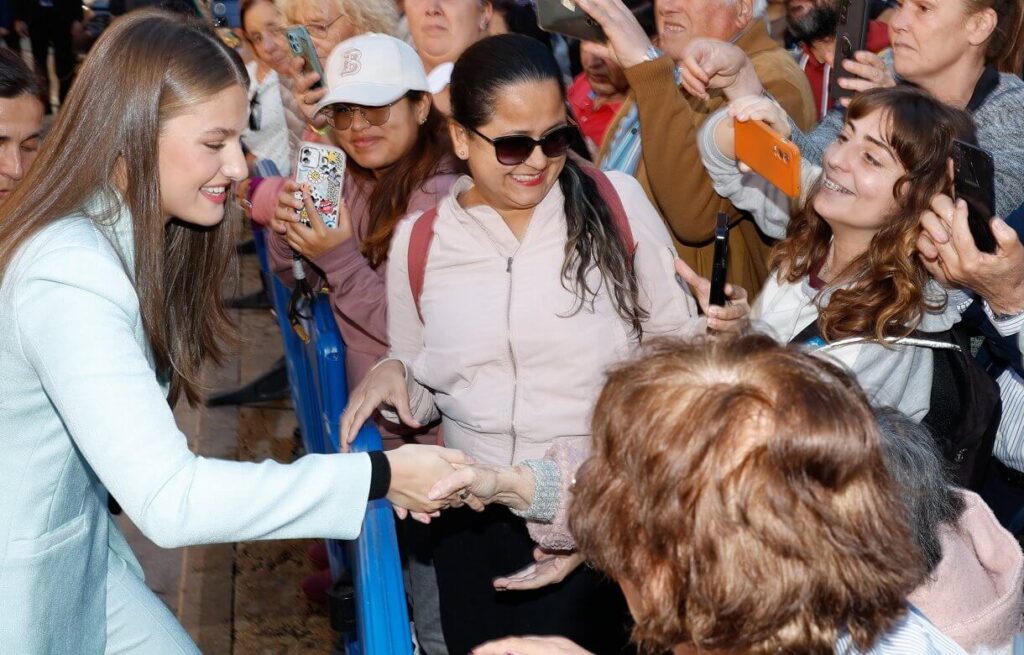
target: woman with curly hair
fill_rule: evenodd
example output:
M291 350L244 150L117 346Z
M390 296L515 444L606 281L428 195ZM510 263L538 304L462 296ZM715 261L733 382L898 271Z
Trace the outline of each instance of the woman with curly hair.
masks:
M752 214L766 235L783 239L774 248L771 261L774 270L753 307L750 318L782 342L797 342L821 349L852 370L874 404L892 406L919 421L929 412L933 353L927 348L897 343L915 330L943 332L959 321L959 313L922 265L916 251L920 215L928 208L931 196L949 190L948 160L954 139L974 141L974 126L967 113L943 104L924 92L908 87L875 90L856 96L849 106L843 131L826 151L822 169L804 160L801 173L805 198L791 215L791 201L758 175L739 171L735 159L733 120L764 120L783 135L789 132L784 111L773 101L762 96L742 98L709 120L700 137L704 161L719 193Z

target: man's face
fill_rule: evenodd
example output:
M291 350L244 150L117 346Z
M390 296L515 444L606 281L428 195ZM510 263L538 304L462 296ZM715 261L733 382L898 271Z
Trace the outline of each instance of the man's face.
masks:
M835 35L838 21L837 0L786 0L787 24L788 30L795 40L807 43L812 43Z
M0 201L6 198L16 187L36 157L40 142L43 117L43 105L34 95L25 93L14 98L0 98Z
M698 38L710 38L728 41L749 22L751 0L657 0L655 18L660 48L669 56L677 62L683 58L686 48L691 41ZM745 21L739 17L745 12L747 17Z
M583 71L594 92L601 96L612 96L624 93L629 90L629 84L621 67L615 58L614 54L608 46L588 41L582 41L580 48L580 54Z

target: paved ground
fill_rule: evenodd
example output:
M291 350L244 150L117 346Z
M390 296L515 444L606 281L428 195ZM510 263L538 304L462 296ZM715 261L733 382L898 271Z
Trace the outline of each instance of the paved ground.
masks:
M330 653L335 636L329 627L325 609L308 603L298 585L310 571L305 550L311 542L302 540L221 545L170 550L158 549L121 516L121 524L145 570L148 584L178 616L205 655L298 654ZM294 459L296 443L292 437L296 422L289 402L261 408L192 409L182 405L174 412L194 451L203 455L248 461L257 461L270 458L285 462ZM211 390L233 388L265 371L281 354L281 343L274 318L266 311L242 311L235 313L244 340L221 368L207 372L206 381ZM258 288L256 257L248 256L240 259L241 292L247 293Z

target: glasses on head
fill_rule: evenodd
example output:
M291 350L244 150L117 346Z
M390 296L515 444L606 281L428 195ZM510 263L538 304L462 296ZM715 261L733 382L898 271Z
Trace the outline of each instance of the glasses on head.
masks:
M330 21L325 23L306 23L305 26L309 34L314 37L321 38L326 38L332 25L342 18L345 14L340 14Z
M498 162L504 165L513 166L523 163L531 156L535 148L539 146L546 157L555 158L565 155L570 147L576 132L575 125L562 125L551 130L538 139L525 135L511 135L492 138L473 128L468 129L488 142L493 146Z
M357 111L370 126L379 126L384 124L389 120L391 107L396 101L386 105L374 107L357 105L332 105L325 113L328 124L335 129L342 130L348 129L352 124Z

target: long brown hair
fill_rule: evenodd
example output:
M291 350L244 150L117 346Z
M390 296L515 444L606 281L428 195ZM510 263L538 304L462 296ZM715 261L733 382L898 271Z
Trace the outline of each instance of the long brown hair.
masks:
M1000 71L1020 75L1024 72L1024 0L965 0L967 15L990 8L994 10L997 16L997 24L988 42L986 50L986 63L996 66Z
M443 173L459 173L465 171L460 161L451 156L452 148L445 118L431 103L425 122L419 126L417 138L413 148L403 156L378 179L368 201L369 218L366 235L363 239L360 250L374 269L386 260L391 240L396 224L407 213L410 196L432 176ZM360 167L350 158L348 167L358 175L369 178L374 173ZM411 91L404 97L411 103L419 102L427 94L419 91Z
M160 197L159 136L165 122L232 85L248 86L248 76L240 60L211 31L199 24L162 10L139 10L116 20L95 44L38 155L34 166L0 209L0 277L5 272L21 246L43 228L79 211L95 193L116 189L133 220L134 280L142 321L160 373L169 375L171 404L183 393L191 404L199 400L199 369L206 358L218 360L222 353L221 338L230 333L230 323L221 306L221 287L231 259L233 240L228 219L209 229L174 220L165 223Z
M648 652L662 652L681 644L700 650L789 655L834 652L838 637L847 633L863 653L905 613L904 597L925 579L921 557L907 526L906 510L884 466L878 431L867 399L850 375L831 363L762 335L752 334L728 339L655 340L637 359L613 368L596 404L592 421L593 446L590 458L576 474L569 523L582 553L599 569L632 587L629 604L635 622L634 637Z
M854 336L907 336L919 323L925 309L940 309L945 299L924 297L929 275L916 255L916 241L920 232L919 217L929 206L934 194L949 191L948 163L954 139L974 141L973 121L968 114L940 102L924 92L909 86L898 87L872 90L855 97L847 110L846 121L855 120L877 111L883 112L884 137L907 172L892 187L896 207L873 237L867 250L836 275L844 282L843 288L834 290L827 305L819 308L818 324L822 337L828 341ZM771 262L781 280L796 282L824 261L831 245L832 228L813 208L813 200L821 186L816 186L805 205L789 224L786 239L778 243L772 251Z

